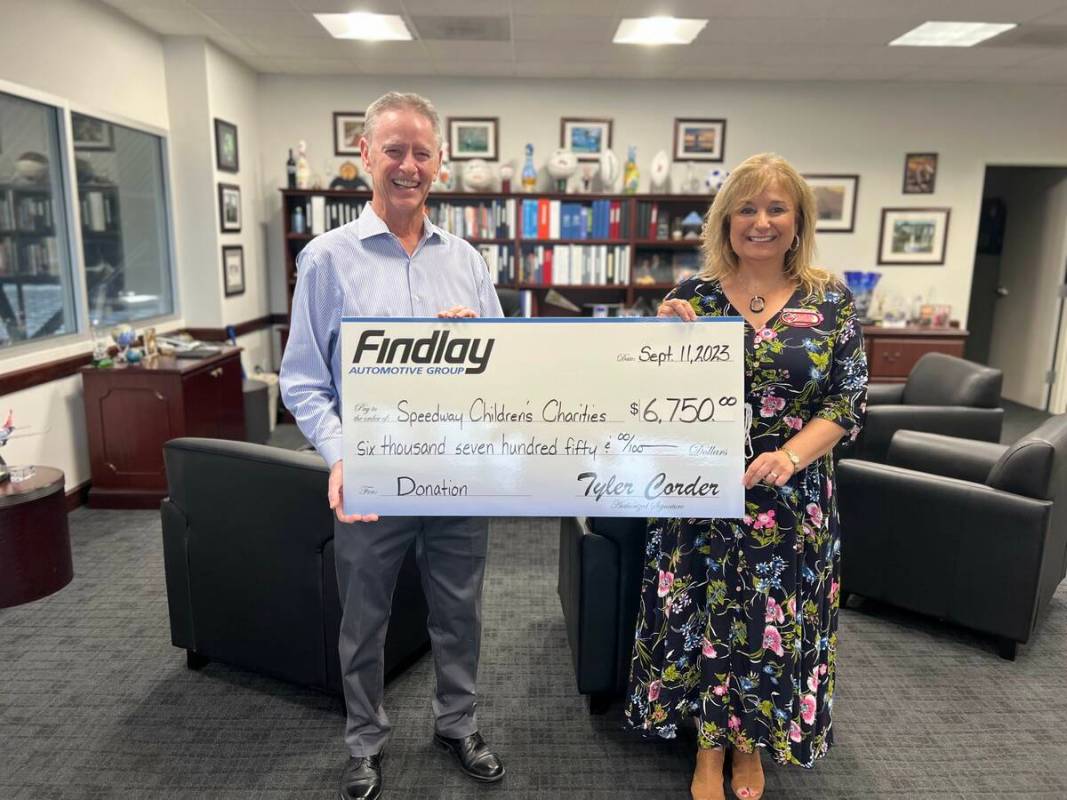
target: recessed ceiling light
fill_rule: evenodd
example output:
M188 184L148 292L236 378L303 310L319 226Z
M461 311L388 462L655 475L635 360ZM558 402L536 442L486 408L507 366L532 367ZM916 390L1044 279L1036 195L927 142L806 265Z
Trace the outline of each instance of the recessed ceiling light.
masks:
M360 12L343 14L313 14L319 23L335 38L375 41L406 41L414 39L401 16Z
M650 45L675 44L690 44L707 24L707 19L688 19L669 17L648 17L646 18L626 18L622 19L613 39L614 43Z
M890 42L890 46L960 47L972 46L1018 26L1013 23L1002 24L974 22L936 22L928 21Z

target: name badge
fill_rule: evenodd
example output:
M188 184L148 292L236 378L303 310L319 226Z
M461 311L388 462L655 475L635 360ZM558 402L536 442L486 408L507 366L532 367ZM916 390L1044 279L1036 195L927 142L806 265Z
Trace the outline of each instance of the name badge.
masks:
M779 318L787 325L798 328L807 328L814 327L823 322L824 318L822 313L817 310L811 309L784 309Z

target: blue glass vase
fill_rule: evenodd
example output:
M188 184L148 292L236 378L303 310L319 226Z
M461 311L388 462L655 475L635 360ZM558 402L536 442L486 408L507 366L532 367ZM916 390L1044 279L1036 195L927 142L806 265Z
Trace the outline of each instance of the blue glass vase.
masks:
M856 314L861 323L867 324L871 321L869 314L874 290L882 275L878 272L850 271L844 271L846 284L853 295Z

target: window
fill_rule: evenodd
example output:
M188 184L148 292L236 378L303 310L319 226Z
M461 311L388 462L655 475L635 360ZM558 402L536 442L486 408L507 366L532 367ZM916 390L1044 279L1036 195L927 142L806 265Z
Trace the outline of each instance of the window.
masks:
M60 157L60 110L56 107L0 92L0 349L23 342L76 332L77 326L64 193L63 161Z
M162 137L79 113L72 113L71 119L90 321L103 327L168 314L174 311L168 219L164 186L164 150Z

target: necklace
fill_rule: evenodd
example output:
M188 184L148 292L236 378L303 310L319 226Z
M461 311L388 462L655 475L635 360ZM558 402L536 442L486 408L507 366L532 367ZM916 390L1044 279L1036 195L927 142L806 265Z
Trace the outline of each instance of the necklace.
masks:
M749 310L754 313L758 313L763 311L765 307L765 298L758 294L754 294L749 301Z

